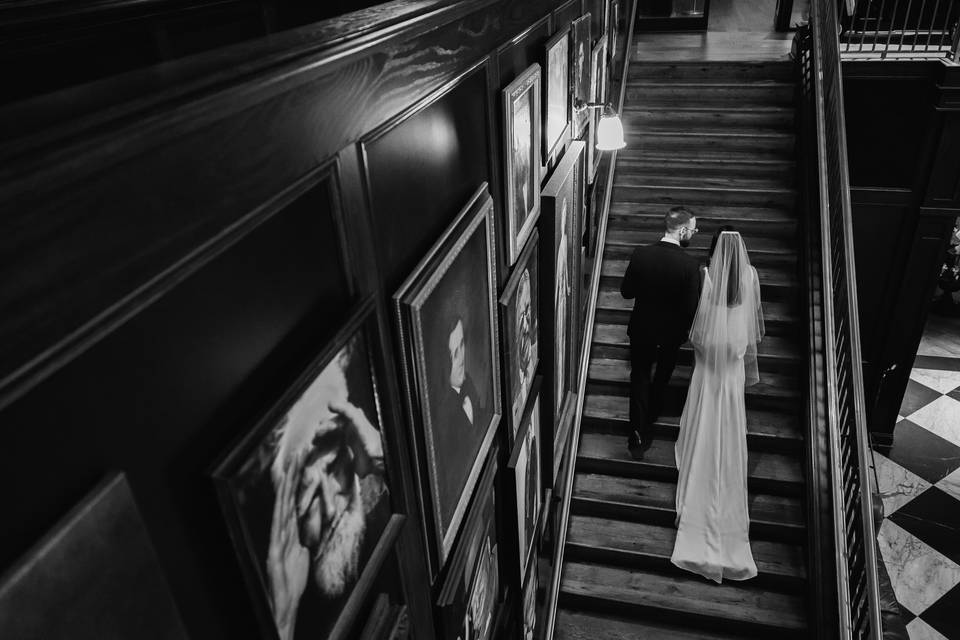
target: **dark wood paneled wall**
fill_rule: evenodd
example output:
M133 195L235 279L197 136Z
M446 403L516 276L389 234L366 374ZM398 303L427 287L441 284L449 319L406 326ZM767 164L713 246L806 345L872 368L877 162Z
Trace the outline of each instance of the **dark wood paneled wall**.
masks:
M591 9L587 0L557 3L552 0L401 0L337 19L7 106L0 111L0 309L0 463L5 526L0 527L0 570L7 567L110 469L126 470L190 633L197 638L249 637L257 628L208 473L218 457L283 391L325 344L356 302L372 294L378 303L381 338L398 354L387 306L394 289L484 180L491 184L498 218L498 242L502 243L500 91L522 68L542 60L544 41L573 16ZM396 510L410 515L397 550L417 637L433 637L430 583L415 491L416 477L408 432L388 442L394 458L405 462L392 487ZM400 407L399 384L391 377L383 391L387 402ZM508 275L502 251L498 252L501 285Z
M926 319L945 245L960 207L960 72L937 62L845 62L843 66L846 119L866 401L871 431L891 432Z

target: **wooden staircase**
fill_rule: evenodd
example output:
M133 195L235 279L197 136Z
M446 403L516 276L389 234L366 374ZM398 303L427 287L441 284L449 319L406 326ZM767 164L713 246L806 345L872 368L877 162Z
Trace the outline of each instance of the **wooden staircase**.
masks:
M791 62L711 62L651 63L639 61L631 65L623 116L629 146L619 153L605 247L555 631L555 637L566 640L661 639L800 638L807 637L804 486L801 423L804 375L798 270L799 229L795 211L793 73ZM667 208L679 203L695 209L699 231L688 251L704 263L712 235L721 224L732 224L742 234L760 278L767 335L759 348L760 383L746 389L748 431L751 546L760 573L754 580L718 585L673 566L669 560L673 549L677 472L673 455L679 419L692 369L692 349L684 345L652 446L639 462L627 451L629 348L626 327L633 302L621 298L618 286L634 246L659 240Z

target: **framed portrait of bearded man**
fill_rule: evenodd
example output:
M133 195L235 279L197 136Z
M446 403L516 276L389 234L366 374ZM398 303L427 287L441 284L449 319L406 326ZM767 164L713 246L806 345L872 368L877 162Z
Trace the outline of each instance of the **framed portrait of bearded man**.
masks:
M507 226L507 251L508 265L514 263L537 221L539 210L541 127L541 69L539 64L533 64L525 70L503 90L504 154L505 205Z
M393 297L400 340L409 415L420 463L421 501L425 515L426 534L431 546L431 569L436 576L449 553L462 522L501 417L498 323L496 317L496 272L493 201L484 182Z
M582 134L585 126L588 122L591 111L583 105L591 101L590 89L591 75L591 14L587 13L571 22L570 83L573 106L573 132L570 138L579 138ZM581 107L577 108L577 102L581 103Z
M511 439L515 437L537 368L539 360L539 305L538 232L535 230L519 258L512 274L505 286L499 301L500 311L501 333L504 347L503 372L506 407L504 413L509 420Z
M380 399L381 366L373 358L382 352L372 298L361 305L327 348L215 468L213 475L233 543L261 621L265 637L292 640L311 638L342 638L353 632L357 615L399 533L404 516L392 512L384 438L385 418Z

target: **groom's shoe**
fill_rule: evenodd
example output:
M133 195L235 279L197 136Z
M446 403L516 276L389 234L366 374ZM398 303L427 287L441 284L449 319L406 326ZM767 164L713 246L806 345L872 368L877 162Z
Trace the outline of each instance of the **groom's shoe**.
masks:
M649 449L652 444L652 439L649 438L645 439L641 438L640 434L637 430L633 430L628 439L628 447L632 457L638 460L642 458L644 453Z

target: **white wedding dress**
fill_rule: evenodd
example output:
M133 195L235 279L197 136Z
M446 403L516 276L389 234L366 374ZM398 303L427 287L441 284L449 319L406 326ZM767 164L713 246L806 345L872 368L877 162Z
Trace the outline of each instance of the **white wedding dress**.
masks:
M680 431L675 451L679 476L676 503L678 531L671 560L675 565L719 583L724 579L745 580L756 576L757 569L750 549L747 480L746 418L744 396L744 386L757 382L756 344L762 339L764 333L758 279L739 234L735 232L722 232L708 270L690 335L695 355L695 365L680 422Z

